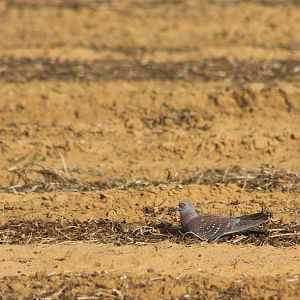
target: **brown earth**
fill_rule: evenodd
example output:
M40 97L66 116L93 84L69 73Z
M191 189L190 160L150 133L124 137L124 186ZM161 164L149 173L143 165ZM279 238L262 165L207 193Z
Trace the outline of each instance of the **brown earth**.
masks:
M181 0L167 1L149 0L145 1L16 0L0 2L0 215L0 239L1 245L0 268L0 299L31 299L35 297L52 299L300 299L300 167L300 51L299 34L300 18L299 1L207 1ZM190 199L202 213L240 215L265 210L271 214L262 234L236 235L211 244L180 234L177 214L174 208L180 199Z

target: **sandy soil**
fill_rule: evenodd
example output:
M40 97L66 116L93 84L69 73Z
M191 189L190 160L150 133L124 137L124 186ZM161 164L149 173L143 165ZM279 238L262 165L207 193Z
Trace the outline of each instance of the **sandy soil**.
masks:
M1 258L0 263L0 299L31 299L35 297L56 299L300 299L300 168L300 48L299 39L300 13L298 1L165 1L149 0L145 1L16 0L0 2L0 215ZM174 208L180 199L190 199L202 213L240 215L265 210L271 213L270 221L265 225L266 234L245 236L237 235L212 244L179 234L177 213Z

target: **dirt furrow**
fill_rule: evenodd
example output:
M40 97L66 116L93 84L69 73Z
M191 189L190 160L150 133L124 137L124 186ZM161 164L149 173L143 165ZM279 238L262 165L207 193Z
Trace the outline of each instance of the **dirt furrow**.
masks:
M74 169L51 169L35 163L32 163L22 168L15 167L9 170L1 172L3 177L7 176L8 185L5 185L4 179L0 188L0 192L5 193L30 193L37 193L58 191L67 192L76 192L105 191L113 188L121 190L138 189L167 185L171 186L176 184L179 190L184 186L193 184L213 186L214 185L236 185L245 191L272 192L279 191L285 193L295 192L300 192L300 174L288 172L284 170L277 170L271 166L263 165L259 171L242 169L238 166L229 167L225 169L211 169L182 172L176 176L170 173L167 176L166 181L160 180L149 180L145 178L136 178L132 180L126 180L120 177L110 180L102 178L100 172L98 175L96 169L89 169L83 170L78 168ZM83 179L89 176L95 180L88 181Z
M251 214L263 210L269 211L275 220L280 220L284 223L289 224L299 221L300 205L300 194L295 192L287 193L277 191L271 192L249 192L233 184L224 185L220 184L209 186L193 184L184 186L174 184L147 188L111 189L100 192L52 192L21 194L1 193L0 208L2 212L1 223L4 224L9 221L18 219L27 220L45 219L50 220L70 220L77 219L85 222L91 218L100 219L107 219L119 222L126 220L132 223L159 223L163 221L178 224L178 214L173 210L180 200L187 199L194 203L199 211L204 214L235 215Z
M258 278L247 276L243 276L237 280L233 280L221 278L217 275L208 276L196 275L161 276L151 275L137 276L119 275L119 276L94 272L93 274L88 274L77 272L53 272L48 274L41 272L29 277L25 276L11 277L7 276L0 282L1 296L7 299L12 299L17 294L24 299L33 299L33 297L67 299L121 299L125 300L146 299L152 298L154 294L165 299L204 299L250 299L257 298L261 299L278 298L298 298L300 295L299 277L291 275L287 278L282 276L275 277L265 276Z
M39 80L82 81L101 81L124 80L134 81L155 80L189 80L212 81L231 79L234 82L268 82L276 80L287 81L299 80L300 72L300 65L298 60L245 62L233 61L226 59L219 59L203 61L190 61L174 63L163 63L131 61L119 61L107 60L86 62L55 59L48 60L44 59L2 59L0 62L1 74L0 80L11 82L27 82Z
M191 235L185 235L181 232L179 227L173 227L171 223L164 222L143 224L131 224L127 222L119 222L100 219L101 220L90 219L89 221L81 222L76 220L68 221L63 223L59 221L53 222L45 220L23 221L11 221L0 226L0 243L7 244L17 244L24 245L42 243L40 244L58 243L66 241L90 241L105 244L113 244L118 246L132 244L146 244L167 241L184 245L200 244L202 241ZM256 234L252 233L239 234L221 238L215 242L222 243L226 242L238 245L243 244L249 244L258 246L269 245L276 247L288 247L300 245L300 226L296 221L295 224L285 225L277 221L269 223L260 227L261 232Z

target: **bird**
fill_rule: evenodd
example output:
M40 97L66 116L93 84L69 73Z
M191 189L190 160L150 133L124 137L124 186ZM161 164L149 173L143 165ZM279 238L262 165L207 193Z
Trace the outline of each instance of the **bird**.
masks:
M269 214L265 212L260 212L255 214L247 215L236 217L225 216L209 215L204 215L198 214L193 204L186 200L182 200L176 208L180 213L180 218L182 229L184 233L191 233L195 235L201 239L209 241L215 241L221 237L230 234L240 232L246 232L252 229L257 232L257 231L254 227L264 223L268 220Z

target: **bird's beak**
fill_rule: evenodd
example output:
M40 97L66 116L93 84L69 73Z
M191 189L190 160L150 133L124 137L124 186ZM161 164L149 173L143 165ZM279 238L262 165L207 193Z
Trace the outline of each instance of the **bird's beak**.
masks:
M179 205L177 205L175 209L178 211L179 211Z

